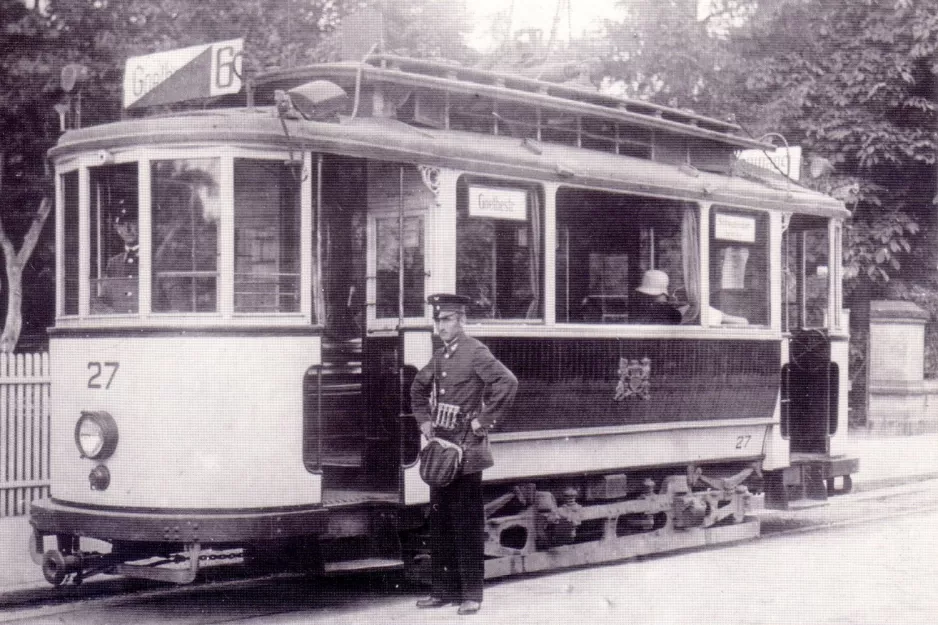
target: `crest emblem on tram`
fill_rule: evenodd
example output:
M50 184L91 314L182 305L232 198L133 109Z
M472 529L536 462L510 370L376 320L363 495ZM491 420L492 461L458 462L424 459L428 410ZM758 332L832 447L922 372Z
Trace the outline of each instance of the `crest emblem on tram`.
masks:
M619 380L616 386L614 400L621 401L630 398L646 400L650 399L650 383L651 361L647 356L640 359L631 359L620 357L618 370Z

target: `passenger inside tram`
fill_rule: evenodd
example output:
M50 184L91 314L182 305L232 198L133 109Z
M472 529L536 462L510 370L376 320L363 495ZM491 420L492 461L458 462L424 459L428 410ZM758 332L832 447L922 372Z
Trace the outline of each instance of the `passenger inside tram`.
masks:
M557 195L556 280L556 318L559 323L695 325L701 324L700 204L667 199L562 187ZM742 325L767 325L769 293L767 276L768 248L768 224L764 214L712 207L710 218L710 292L707 320L709 326Z

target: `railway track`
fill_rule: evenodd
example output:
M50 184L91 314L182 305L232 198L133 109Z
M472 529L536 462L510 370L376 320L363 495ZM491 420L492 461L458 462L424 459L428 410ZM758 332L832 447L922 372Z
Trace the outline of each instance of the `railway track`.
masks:
M257 576L236 564L207 569L195 584L175 586L141 580L111 579L88 582L82 585L27 591L0 596L0 623L56 623L68 624L112 622L172 622L176 617L190 624L238 622L325 609L352 612L367 605L410 600L424 590L405 582L400 574L364 574L339 578L317 578L291 573ZM938 479L884 489L838 496L825 503L810 504L786 511L759 511L763 540L880 521L938 509ZM134 620L124 620L114 614L125 614L132 610ZM672 555L651 557L680 557Z

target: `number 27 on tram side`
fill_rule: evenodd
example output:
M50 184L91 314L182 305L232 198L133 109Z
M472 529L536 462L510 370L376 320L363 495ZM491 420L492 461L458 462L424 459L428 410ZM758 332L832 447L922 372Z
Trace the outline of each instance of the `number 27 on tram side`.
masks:
M425 516L428 493L416 467L420 438L409 407L409 383L436 346L426 294L454 291L469 297L466 331L484 342L520 379L513 413L490 434L495 466L485 472L487 578L755 537L759 522L747 513L758 504L783 505L793 496L823 496L839 475L847 486L857 461L845 456L848 324L841 308L841 235L847 212L840 202L739 161L739 150L769 148L722 121L558 84L376 54L360 64L323 64L257 75L248 100L195 111L140 116L66 132L51 152L56 171L57 315L52 334L52 495L31 507L32 549L49 582L56 584L103 572L182 583L194 580L208 552L241 554L250 563L303 567L324 573L398 567L418 577L426 568ZM674 318L648 321L637 304L647 292L671 302Z

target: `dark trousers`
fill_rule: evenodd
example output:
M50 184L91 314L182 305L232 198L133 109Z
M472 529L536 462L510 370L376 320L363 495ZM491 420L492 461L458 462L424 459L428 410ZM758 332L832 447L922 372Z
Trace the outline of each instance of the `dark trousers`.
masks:
M430 498L431 508L430 516L432 560L432 596L455 601L482 601L484 573L484 512L481 486L482 472L462 475L447 487L431 488Z

